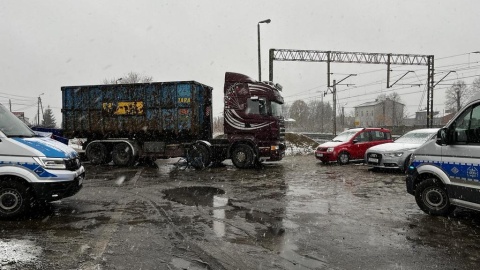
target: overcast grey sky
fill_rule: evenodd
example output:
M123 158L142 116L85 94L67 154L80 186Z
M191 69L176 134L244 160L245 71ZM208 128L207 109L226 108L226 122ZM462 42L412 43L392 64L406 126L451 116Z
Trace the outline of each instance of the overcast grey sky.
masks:
M480 54L470 53L480 50L480 37L478 33L480 22L480 1L472 0L439 1L411 0L392 1L382 0L369 1L347 0L328 1L246 0L240 1L218 0L134 0L90 0L44 0L40 1L0 0L0 7L0 103L7 105L10 98L13 111L23 111L32 121L36 114L37 98L40 94L44 108L50 105L60 126L61 120L61 86L99 84L105 79L119 78L131 71L154 77L154 81L195 80L214 87L214 116L221 115L223 108L223 80L225 71L240 72L258 80L257 35L257 22L271 18L271 24L261 24L262 66L262 79L268 79L268 49L306 49L310 50L435 55L436 82L450 70L457 70L436 87L434 97L434 109L442 112L446 85L457 79L464 79L468 86L480 72ZM386 90L386 65L332 64L333 79L339 80L351 73L359 74L345 81L356 87L338 86L338 103L349 111L356 105L373 100L381 93L399 92L410 115L426 103L426 98L420 103L425 88L427 71L425 66L407 66L395 67L392 76L400 76L408 70L416 70L404 78L395 88ZM284 85L283 95L288 104L299 98L306 101L320 99L327 86L326 63L274 62L274 81ZM404 86L411 83L423 85L419 87ZM332 94L325 96L324 101L331 101Z

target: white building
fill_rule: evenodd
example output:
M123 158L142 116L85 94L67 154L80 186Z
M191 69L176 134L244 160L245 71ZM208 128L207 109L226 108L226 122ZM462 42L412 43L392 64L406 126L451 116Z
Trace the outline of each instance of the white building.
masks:
M392 100L388 98L384 100L376 100L372 102L363 103L355 107L355 127L372 127L393 126L397 126L403 124L403 120L404 110L405 105L401 103Z

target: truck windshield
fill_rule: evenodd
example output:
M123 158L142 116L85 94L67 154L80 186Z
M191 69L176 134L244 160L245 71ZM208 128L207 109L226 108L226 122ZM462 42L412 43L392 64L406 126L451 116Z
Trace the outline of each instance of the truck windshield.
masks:
M282 105L280 103L274 102L272 100L271 105L271 111L273 116L280 117L282 116Z
M18 136L23 137L32 137L36 134L24 123L17 117L7 110L4 106L0 104L0 129L6 136L10 137L14 137Z

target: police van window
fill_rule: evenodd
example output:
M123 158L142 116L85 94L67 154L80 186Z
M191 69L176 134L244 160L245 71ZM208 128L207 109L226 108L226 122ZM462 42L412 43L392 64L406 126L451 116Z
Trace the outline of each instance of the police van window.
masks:
M455 142L461 144L480 144L480 107L479 105L471 107L464 111L457 119L454 123L455 133Z

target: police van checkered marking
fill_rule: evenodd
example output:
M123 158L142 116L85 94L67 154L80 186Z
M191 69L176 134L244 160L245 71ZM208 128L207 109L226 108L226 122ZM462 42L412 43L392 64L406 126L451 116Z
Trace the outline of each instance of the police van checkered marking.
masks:
M480 164L470 163L449 162L445 162L426 160L421 160L417 161L414 161L413 164L416 167L420 165L430 164L440 168L450 177L461 180L473 182L480 182L479 172L480 170Z
M57 175L52 174L46 171L42 167L35 163L21 162L20 162L0 161L0 167L5 166L16 166L23 167L33 172L39 176L40 177L57 177Z

